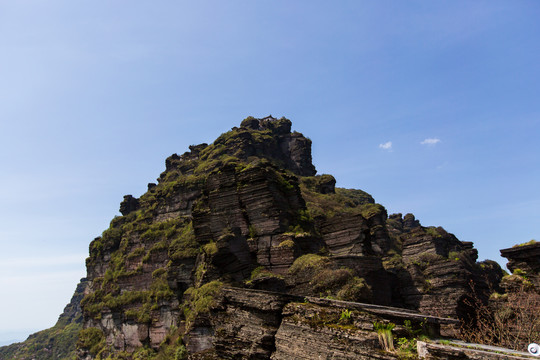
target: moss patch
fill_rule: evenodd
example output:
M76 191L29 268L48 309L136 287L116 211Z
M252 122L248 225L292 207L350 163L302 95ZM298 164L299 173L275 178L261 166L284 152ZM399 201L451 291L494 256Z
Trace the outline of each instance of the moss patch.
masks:
M292 275L296 274L306 269L311 268L311 269L316 268L323 266L327 259L328 258L315 254L306 254L296 259L287 272Z
M210 309L215 303L215 297L220 291L223 285L221 281L213 281L203 285L199 288L191 287L186 290L184 294L186 301L185 299L184 315L187 323L191 324L199 314L208 313Z

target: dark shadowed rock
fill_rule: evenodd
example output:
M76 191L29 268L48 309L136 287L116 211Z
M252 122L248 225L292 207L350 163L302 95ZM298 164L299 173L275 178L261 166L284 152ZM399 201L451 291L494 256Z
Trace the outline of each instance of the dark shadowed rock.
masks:
M120 212L122 215L126 215L138 209L140 205L139 203L139 199L135 198L131 195L125 195L123 200L120 205ZM149 185L149 191L151 187Z
M526 274L537 290L540 294L540 241L525 245L520 245L510 248L500 250L502 256L508 259L509 261L507 265L508 269L514 272L518 269L522 271Z
M79 324L82 309L84 319L78 342L78 359L182 358L186 348L190 359L303 359L328 358L351 359L398 359L401 355L382 348L374 322L396 326L391 332L398 338L411 337L412 325L416 334L456 335L457 321L447 318L472 319L475 311L469 305L476 297L486 304L492 291L514 288L515 280L524 283L524 276L504 277L496 262L477 263L478 253L471 242L462 242L441 227L423 227L413 214L387 216L387 210L363 190L338 188L332 175L316 175L311 156L311 141L300 133L291 131L291 120L269 116L261 119L249 117L210 144L191 145L182 155L174 154L165 160L165 170L139 199L127 194L119 207L122 216L115 217L105 231L90 243L86 285L81 285L58 323ZM538 272L536 246L504 250L514 267L534 278Z
M109 229L90 243L90 255L87 260L88 290L82 302L85 329L79 342L79 357L86 360L135 354L143 350L169 358L186 347L192 359L242 358L247 359L310 359L322 354L339 354L338 358L395 359L397 355L382 351L372 321L395 321L398 326L396 334L403 333L404 318L418 319L434 315L463 318L471 311L465 305L472 287L483 294L499 280L489 263L481 270L476 264L477 254L471 243L462 242L441 228L421 226L412 214L387 216L386 209L362 190L336 188L336 179L331 175L316 175L311 156L311 141L300 133L291 131L291 120L269 116L261 119L249 117L210 144L193 145L181 155L173 154L165 160L165 170L139 199L127 194L121 205L121 216L112 220ZM401 312L394 309L385 314L359 307L358 302L401 307ZM347 310L344 306L356 309L355 321L345 324L338 318ZM438 321L436 331L450 334L455 321ZM312 297L310 304L303 304L305 297ZM420 316L404 309L424 312ZM325 297L338 300L320 300Z

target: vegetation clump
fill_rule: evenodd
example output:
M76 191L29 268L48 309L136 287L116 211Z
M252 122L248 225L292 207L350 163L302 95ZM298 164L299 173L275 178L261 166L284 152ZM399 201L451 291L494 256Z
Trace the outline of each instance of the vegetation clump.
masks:
M210 256L215 255L218 251L218 247L216 243L212 241L212 242L203 245L203 249L204 253Z
M388 252L388 253L386 257L384 259L382 264L385 270L390 271L398 270L398 271L404 268L403 258L401 254L396 251L392 249Z
M199 251L199 246L195 237L192 224L190 221L189 223L179 230L169 246L168 250L169 258L174 261L196 256Z
M427 234L435 238L440 238L447 234L447 232L441 227L425 227L424 229Z
M301 271L308 269L312 269L321 267L328 259L324 257L316 254L306 254L296 259L289 269L288 272L293 275L298 273Z
M339 320L340 323L348 323L351 321L352 311L346 309L341 312L341 314Z
M381 347L387 352L391 352L395 351L394 342L392 331L396 324L389 322L390 323L378 322L373 322L373 328L377 333Z
M257 237L258 236L258 232L256 228L252 225L250 224L248 228L248 238L253 239Z
M361 190L337 188L332 192L321 191L325 180L324 175L321 176L307 177L301 177L300 189L311 217L325 217L330 218L341 213L346 213L361 214L365 217L370 217L384 210L382 206L375 203L372 196Z
M79 333L77 345L78 348L88 351L89 354L95 357L104 349L105 345L105 338L104 334L102 330L94 327L90 327L82 330Z
M294 248L295 246L294 240L288 239L283 241L277 246L280 248Z
M363 278L357 277L356 276L349 279L345 285L338 291L336 295L337 299L346 301L365 302L369 302L372 297L371 287L367 284Z
M513 248L520 247L524 246L533 245L539 242L534 239L531 239L530 241L519 244L514 245Z
M31 335L27 340L21 343L16 343L6 346L0 347L0 359L39 359L44 360L67 359L74 359L76 356L76 346L78 335L82 328L80 320L65 324L63 324L59 321L56 325L49 329L44 330Z
M250 283L255 280L265 278L276 278L281 279L284 277L282 276L274 273L268 270L264 267L263 266L259 266L252 271L250 278L246 283Z
M216 296L220 291L224 283L216 280L205 284L197 288L191 287L186 290L184 294L185 298L184 307L184 316L188 325L191 325L198 315L201 314L208 313L212 306L214 305Z
M324 295L325 291L329 296L336 291L349 281L353 276L351 269L325 269L315 275L310 283L311 283L314 291Z
M540 295L525 284L519 285L516 289L504 295L493 295L490 303L486 303L476 295L467 301L467 305L475 309L474 317L461 326L461 338L468 342L505 347L516 350L526 349L529 344L536 341L540 338L540 312L531 309L540 309ZM519 275L510 275L506 277L519 277Z

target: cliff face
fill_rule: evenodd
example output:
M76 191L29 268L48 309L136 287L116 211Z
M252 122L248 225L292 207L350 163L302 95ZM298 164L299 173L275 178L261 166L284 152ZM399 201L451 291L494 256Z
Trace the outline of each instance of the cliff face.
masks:
M317 175L311 160L311 140L292 130L289 119L249 118L212 143L189 146L190 151L166 159L165 170L140 198L126 195L120 205L121 216L114 217L107 231L90 243L90 254L86 261L88 280L84 278L55 327L33 335L25 342L0 349L0 358L19 359L181 359L310 359L318 357L346 359L415 359L416 340L420 335L455 336L461 323L473 326L473 335L478 335L485 309L491 318L501 315L510 335L522 342L536 339L539 329L538 243L501 251L514 274L505 276L499 265L492 261L477 262L477 252L470 242L464 242L439 227L425 227L411 214L387 214L386 209L362 190L336 188L336 179L330 175ZM426 343L421 350L427 358L486 358L455 345ZM399 337L396 350L392 350L391 335ZM528 338L520 335L523 328L531 330Z
M424 313L461 319L466 319L470 314L471 310L470 305L477 296L486 301L491 291L498 286L503 274L502 269L495 263L490 261L477 263L477 251L472 247L472 243L459 241L454 235L447 232L442 227L422 227L411 213L402 218L401 214L395 214L388 219L387 224L390 233L397 244L401 243L401 254L398 250L388 261L386 268L398 276L400 285L397 291L406 306L416 309ZM399 257L396 253L401 255L401 263L396 261ZM452 335L450 328L447 335Z
M276 291L297 296L329 297L341 300L397 306L445 317L463 317L470 310L463 303L471 292L471 285L481 290L488 287L482 268L476 264L476 253L471 244L462 242L441 228L423 227L411 214L387 216L386 210L363 191L335 188L336 180L330 175L317 175L311 160L311 141L298 132L292 132L289 119L257 118L244 119L240 127L223 134L211 145L204 144L193 146L183 155L173 155L166 160L166 169L139 199L127 194L120 206L121 215L112 220L110 228L90 244L90 255L87 261L89 288L83 301L84 327L79 343L79 358L88 359L145 352L157 355L188 350L192 354L211 349L235 349L245 346L220 335L219 324L206 314L215 306L227 307L225 303L217 301L222 286ZM284 341L295 317L280 305L279 315L270 315L263 302L254 304L265 319L256 329L274 329L255 344L248 358L287 358L286 346L279 347L275 337ZM288 331L279 327L284 317L288 319ZM453 324L445 324L442 331L452 333Z
M88 339L97 334L95 330L83 331L80 357L93 358L106 348L114 352L132 352L145 346L156 350L173 329L190 328L199 310L195 308L192 314L186 314L186 305L206 284L216 281L241 284L250 279L254 281L251 286L272 283L282 290L286 286L282 276L300 254L317 252L323 246L321 240L308 231L313 230L299 186L298 176L315 174L311 160L311 142L300 134L290 132L291 122L286 119L258 119L248 118L237 128L219 137L213 144L192 146L182 156L174 155L166 159L166 170L140 199L127 195L120 207L122 215L111 222L111 227L91 243L87 267L91 283L89 293L83 301L86 329L99 329L98 337L105 344L99 349ZM259 267L260 276L271 274L271 280L251 279L252 272Z
M193 351L206 351L206 359L315 359L320 358L351 359L394 359L405 358L407 352L393 353L385 352L374 324L394 324L393 332L396 336L407 338L414 332L438 336L440 324L456 322L449 319L436 318L399 309L327 299L294 296L283 294L233 288L225 288L216 300L216 304L208 318L215 330L212 341L214 345L205 349L194 347Z

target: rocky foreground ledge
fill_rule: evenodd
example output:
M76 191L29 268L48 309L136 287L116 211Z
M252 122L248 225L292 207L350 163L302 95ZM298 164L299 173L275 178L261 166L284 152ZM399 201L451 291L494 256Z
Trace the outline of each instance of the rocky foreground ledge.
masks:
M199 359L266 359L279 360L302 359L340 359L344 360L363 359L455 359L496 360L537 358L527 353L502 348L467 343L441 337L440 325L457 324L457 320L424 315L419 313L398 308L312 297L303 297L274 292L233 288L224 288L215 307L205 319L200 319L193 329L188 341L190 352L199 354ZM394 338L395 347L385 347L384 335ZM422 339L413 346L418 338Z
M398 308L342 301L313 297L302 297L266 291L231 288L223 288L220 300L205 323L211 325L193 329L197 333L207 335L188 339L192 353L209 351L206 358L225 359L324 359L397 359L404 356L414 356L414 351L399 350L394 353L386 350L379 339L381 331L377 332L376 325L391 330L392 336L410 340L421 333L434 338L440 337L440 324L456 324L456 320L428 316Z

